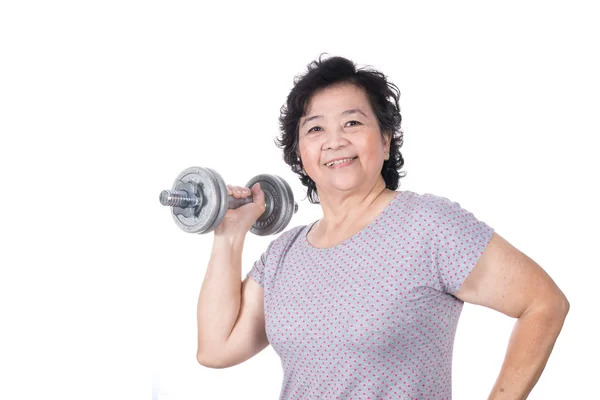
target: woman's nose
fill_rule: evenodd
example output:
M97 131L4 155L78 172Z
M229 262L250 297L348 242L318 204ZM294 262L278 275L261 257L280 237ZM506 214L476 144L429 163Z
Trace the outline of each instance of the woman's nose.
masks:
M343 144L347 143L347 139L343 130L341 127L334 129L329 129L326 134L326 143L327 147L337 147Z

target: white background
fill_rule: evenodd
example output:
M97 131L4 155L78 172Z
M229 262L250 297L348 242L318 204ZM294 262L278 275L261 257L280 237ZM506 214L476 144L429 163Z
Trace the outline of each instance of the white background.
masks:
M270 346L248 362L229 369L211 370L196 363L196 302L212 246L212 235L189 235L178 229L158 197L184 168L195 165L217 169L229 184L243 185L257 173L275 173L290 182L300 206L289 227L310 223L321 216L320 207L309 203L299 182L284 163L272 140L278 135L277 117L296 76L324 51L382 70L401 90L406 176L398 189L434 193L458 202L541 265L570 299L571 311L545 370L529 399L593 398L597 394L599 241L598 148L600 98L599 25L593 2L418 2L365 2L221 3L136 1L6 2L0 6L0 223L2 237L0 243L0 399L138 399L277 399L283 377L278 356ZM499 371L515 320L491 310L465 304L454 347L453 392L456 399L486 399ZM248 235L244 249L242 271L245 275L273 238Z

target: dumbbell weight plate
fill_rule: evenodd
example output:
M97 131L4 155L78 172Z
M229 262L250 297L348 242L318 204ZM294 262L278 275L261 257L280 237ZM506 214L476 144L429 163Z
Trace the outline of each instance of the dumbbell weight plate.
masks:
M289 223L294 213L295 204L292 189L286 181L275 175L262 174L254 177L245 186L251 188L255 183L259 182L262 190L265 195L265 199L267 206L265 211L250 228L251 233L262 236L276 234L282 231Z
M222 221L228 209L228 191L227 186L224 180L221 175L214 170L206 168L211 172L213 176L214 180L218 186L218 191L220 198L217 216L207 231L201 233L212 232Z
M176 213L176 209L172 207L172 214L175 222L184 232L202 234L214 230L227 211L227 188L225 183L221 176L215 171L209 168L195 167L190 167L181 172L176 179L173 186L173 190L179 185L187 183L192 183L196 185L201 193L201 207L196 208L197 212L190 216ZM206 206L213 205L213 207Z

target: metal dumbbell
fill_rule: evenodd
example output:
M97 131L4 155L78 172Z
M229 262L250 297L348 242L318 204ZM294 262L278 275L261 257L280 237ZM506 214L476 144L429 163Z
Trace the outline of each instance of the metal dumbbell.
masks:
M252 197L242 198L236 198L227 194L227 187L222 177L215 171L209 168L191 167L186 169L178 175L171 190L165 190L160 193L159 199L161 204L165 206L171 206L172 215L177 225L186 232L203 234L213 231L222 221L228 209L237 208L252 201ZM254 177L246 185L249 189L258 181L265 196L266 208L264 213L257 219L250 229L252 233L262 236L279 233L287 226L298 207L289 184L281 178L275 175L262 174Z

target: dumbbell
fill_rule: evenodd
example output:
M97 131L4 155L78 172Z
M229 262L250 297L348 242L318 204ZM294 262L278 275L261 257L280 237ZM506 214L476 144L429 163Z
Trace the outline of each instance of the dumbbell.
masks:
M177 176L171 190L165 190L160 193L159 199L161 204L165 206L171 206L172 215L176 224L185 232L202 234L211 232L221 223L228 209L234 209L253 201L251 196L244 198L236 198L228 193L227 187L222 177L215 171L209 168L191 167L186 169ZM262 236L279 233L287 226L298 207L289 184L280 177L275 175L262 174L254 177L245 186L251 188L257 181L265 195L266 210L255 222L250 229L252 233Z

